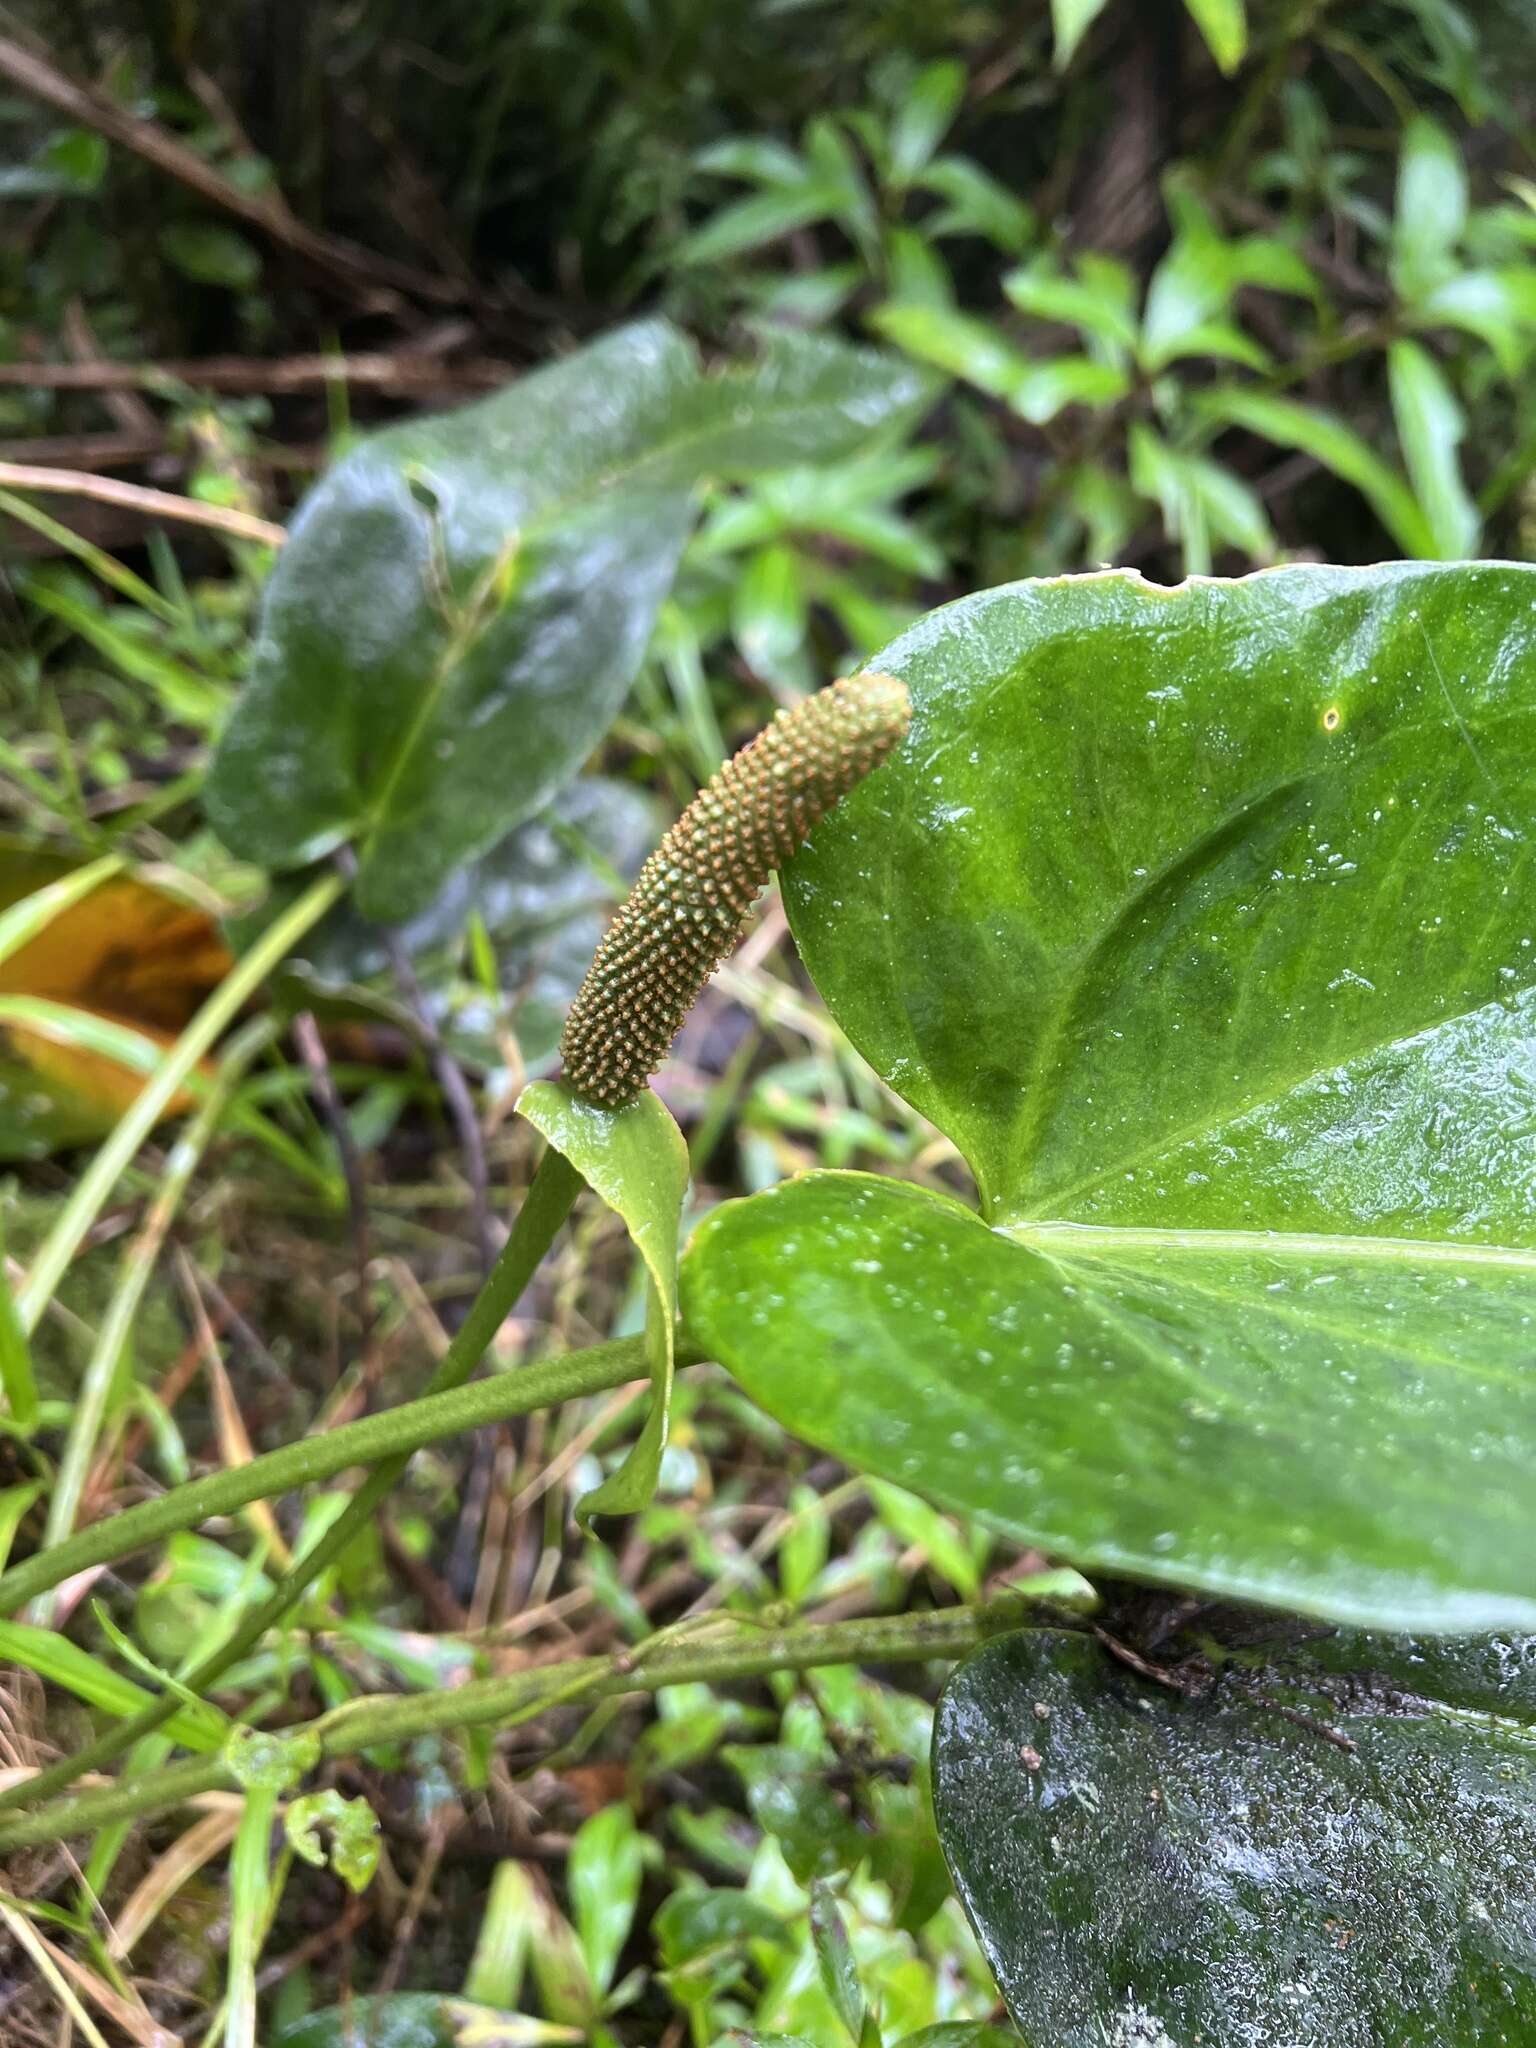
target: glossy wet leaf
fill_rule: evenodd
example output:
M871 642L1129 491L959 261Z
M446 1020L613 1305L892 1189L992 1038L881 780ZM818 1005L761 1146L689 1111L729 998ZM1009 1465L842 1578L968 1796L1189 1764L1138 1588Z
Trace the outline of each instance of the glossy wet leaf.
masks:
M692 1889L672 1891L653 1917L652 1932L663 1965L674 1972L712 1961L757 1940L781 1947L789 1944L790 1936L778 1915L740 1889Z
M591 1105L564 1082L539 1081L524 1090L517 1109L622 1218L645 1265L647 1276L647 1338L652 1386L650 1407L642 1433L622 1465L579 1503L579 1515L634 1513L650 1504L668 1435L668 1415L675 1364L678 1253L682 1204L688 1185L688 1152L682 1134L660 1098L649 1090L617 1110Z
M347 839L358 852L357 902L365 915L394 922L420 914L456 869L540 806L568 779L615 715L641 658L691 524L699 480L840 457L922 399L918 373L880 356L803 336L768 343L759 361L706 376L690 343L665 321L625 327L458 413L409 421L365 440L307 498L270 580L251 679L217 752L206 793L210 817L233 851L275 869L300 865Z
M1101 2048L1105 2042L1236 2048L1293 2042L1338 2048L1507 2048L1536 2029L1536 1730L1527 1719L1473 1716L1382 1680L1368 1662L1346 1675L1322 1670L1293 1653L1271 1668L1256 1654L1190 1697L1140 1678L1085 1637L1027 1631L989 1646L953 1676L936 1717L933 1776L940 1829L960 1896L1030 2048Z
M683 1298L692 1331L776 1417L848 1462L1084 1564L1384 1626L1471 1629L1536 1623L1536 1288L1536 938L1530 824L1536 793L1536 571L1489 565L1350 571L1301 569L1159 592L1121 574L1011 587L935 613L878 657L912 691L914 723L903 749L831 818L786 874L786 903L808 963L837 1018L883 1075L957 1142L976 1174L982 1212L887 1180L820 1174L713 1213L689 1249Z

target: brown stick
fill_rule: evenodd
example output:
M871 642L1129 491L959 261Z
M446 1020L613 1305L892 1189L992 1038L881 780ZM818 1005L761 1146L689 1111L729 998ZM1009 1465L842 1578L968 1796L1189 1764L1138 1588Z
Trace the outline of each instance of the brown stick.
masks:
M183 450L173 447L163 432L142 436L126 433L103 432L0 440L0 462L96 472L157 460L184 469L192 458ZM249 458L251 466L259 470L311 472L323 466L329 457L321 445L298 446L265 442Z
M148 487L81 472L0 462L0 487L26 491L38 491L93 499L142 513L149 518L170 519L212 528L269 546L281 546L288 536L284 527L235 509L216 506Z
M464 285L370 252L345 239L309 228L295 217L278 193L244 193L166 130L126 112L106 96L77 83L12 38L0 37L0 75L23 93L136 154L216 206L248 223L331 275L441 303L458 303L466 296Z
M316 389L338 381L395 395L497 389L517 375L513 364L479 357L451 367L426 355L365 353L349 355L307 355L272 361L217 357L137 364L108 360L80 362L0 362L0 387L97 392L155 390L174 384L233 393L281 394Z

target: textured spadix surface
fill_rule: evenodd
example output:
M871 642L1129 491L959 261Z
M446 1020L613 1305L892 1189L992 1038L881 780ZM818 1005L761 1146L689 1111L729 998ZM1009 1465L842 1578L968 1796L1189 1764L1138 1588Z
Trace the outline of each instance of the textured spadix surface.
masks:
M767 881L843 797L887 758L906 730L911 706L904 686L886 675L869 673L838 681L781 713L701 789L642 869L629 896L605 934L568 1017L561 1047L566 1077L582 1097L613 1107L634 1099L664 1058L682 1022L713 970L735 945L751 906Z

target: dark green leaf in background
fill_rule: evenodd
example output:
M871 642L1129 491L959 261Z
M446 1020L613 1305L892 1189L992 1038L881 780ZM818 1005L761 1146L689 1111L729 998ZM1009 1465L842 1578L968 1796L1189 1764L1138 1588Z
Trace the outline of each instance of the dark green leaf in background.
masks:
M839 457L923 400L919 373L871 353L804 336L773 340L757 362L709 376L680 332L658 320L626 327L457 414L410 421L371 438L343 460L307 499L270 582L251 680L214 760L206 797L211 819L234 852L275 869L299 865L348 840L358 852L357 904L366 916L395 923L420 913L463 861L491 845L565 783L611 721L637 668L691 525L698 480Z
M1466 431L1463 409L1443 372L1422 345L1406 339L1394 342L1387 357L1394 414L1407 468L1418 500L1432 529L1435 556L1455 560L1475 553L1480 533L1479 515L1463 481L1458 453Z
M855 2043L860 2041L865 2028L865 2005L850 1942L834 1895L823 1880L812 1884L810 1911L811 1934L824 1989L846 2032Z
M824 1450L1070 1560L1371 1624L1470 1630L1536 1622L1536 926L1531 821L1536 795L1536 570L1497 565L1285 572L1159 591L1122 574L1010 587L934 613L876 659L910 685L915 717L904 747L825 824L785 876L785 897L806 960L835 1015L885 1078L956 1141L977 1176L982 1209L863 1175L818 1174L713 1213L685 1260L685 1311L694 1333L778 1419Z
M583 777L566 786L543 813L458 870L432 902L398 931L436 1020L457 1057L491 1066L499 1061L498 1033L512 1031L525 1071L550 1064L565 1016L609 918L662 828L657 807L646 793L608 778ZM388 932L343 901L300 945L284 966L284 995L324 1010L339 999L398 1016ZM464 933L471 917L478 918L494 951L499 1011L458 972ZM279 885L252 917L240 921L234 935L242 949L298 886Z
M1280 2043L1331 2048L1508 2048L1536 2037L1536 1743L1529 1689L1486 1718L1404 1687L1365 1661L1352 1672L1325 1671L1294 1654L1270 1669L1258 1658L1221 1672L1192 1696L1139 1678L1086 1637L1031 1631L992 1644L958 1671L942 1700L935 1728L934 1781L940 1829L959 1893L1030 2048L1101 2048L1105 2042L1234 2048Z
M1400 158L1393 233L1392 274L1397 291L1411 304L1424 296L1455 270L1454 253L1466 225L1468 206L1467 174L1458 142L1444 127L1425 115L1417 114L1407 124Z
M232 290L249 290L259 281L262 260L255 246L238 232L213 223L187 222L169 224L161 230L158 239L162 252L178 271L195 282L223 286Z
M787 1745L734 1745L721 1750L722 1758L741 1772L752 1817L765 1832L774 1836L796 1881L802 1884L857 1866L869 1849L869 1840L828 1782L828 1767L816 1758Z
M579 2042L583 2037L580 2029L494 2009L467 1999L430 1992L404 1992L356 1999L308 2015L281 2028L273 2038L273 2048L544 2048L544 2044Z

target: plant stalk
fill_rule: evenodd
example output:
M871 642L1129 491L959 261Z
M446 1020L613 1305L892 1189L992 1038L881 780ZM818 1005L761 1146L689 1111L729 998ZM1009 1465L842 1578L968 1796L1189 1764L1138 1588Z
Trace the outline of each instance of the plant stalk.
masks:
M690 1683L719 1684L826 1665L910 1663L963 1658L992 1637L1028 1625L1041 1610L1021 1589L988 1602L922 1613L770 1628L730 1623L605 1657L575 1659L425 1694L364 1696L346 1703L309 1724L319 1739L322 1759L352 1755L379 1743L406 1743L428 1733L507 1723L579 1695L584 1703ZM80 1792L0 1825L0 1855L91 1832L104 1825L164 1813L207 1792L233 1788L237 1781L222 1758L192 1758L133 1779Z
M123 1513L103 1519L15 1565L0 1576L0 1614L14 1613L30 1600L83 1571L114 1562L213 1517L231 1514L257 1500L269 1500L358 1466L368 1466L479 1427L647 1378L649 1366L642 1334L591 1347L374 1414L185 1483Z
M140 1231L121 1259L118 1282L77 1394L70 1429L50 1500L44 1536L45 1551L63 1544L71 1534L111 1394L137 1313L170 1227L203 1154L221 1122L229 1096L247 1066L272 1036L273 1026L266 1017L249 1022L225 1049L215 1080L200 1110L169 1154L158 1191ZM51 1617L42 1611L33 1618L46 1627Z
M583 1181L564 1156L549 1147L545 1153L511 1233L489 1277L429 1383L428 1395L460 1388L482 1358L507 1314L521 1295L572 1206ZM251 1613L222 1645L183 1676L186 1688L205 1693L226 1670L246 1656L268 1630L282 1621L326 1568L367 1525L404 1470L412 1451L409 1447L393 1454L369 1471L347 1507L287 1572L268 1599ZM161 1725L177 1710L177 1697L169 1693L107 1731L81 1751L50 1766L35 1779L0 1794L0 1812L62 1790L86 1772L101 1768Z

